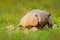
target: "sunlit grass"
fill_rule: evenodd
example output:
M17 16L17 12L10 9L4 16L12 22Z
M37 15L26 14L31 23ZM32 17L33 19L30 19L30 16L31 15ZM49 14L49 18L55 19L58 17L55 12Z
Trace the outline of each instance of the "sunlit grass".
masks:
M60 37L59 39L60 35L60 0L0 0L0 40L60 40ZM13 24L14 24L14 25L16 28L20 20L25 14L31 10L33 10L34 9L38 9L46 11L50 13L51 13L52 18L54 22L57 26L58 26L55 30L51 29L46 28L48 29L39 30L38 32L31 32L27 34L23 34L21 30L19 31L15 31L17 32L12 31L10 37L8 34L6 28L6 26Z

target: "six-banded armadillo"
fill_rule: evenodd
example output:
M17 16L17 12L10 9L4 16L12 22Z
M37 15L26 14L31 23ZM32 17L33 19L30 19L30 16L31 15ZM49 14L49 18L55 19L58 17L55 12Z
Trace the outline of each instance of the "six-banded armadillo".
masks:
M38 27L43 28L47 23L47 25L52 27L53 25L53 23L51 17L49 13L41 10L31 10L33 11L29 11L21 20L19 24L20 28L21 26L25 28L25 27L29 27L27 28L32 27L36 27L40 28Z

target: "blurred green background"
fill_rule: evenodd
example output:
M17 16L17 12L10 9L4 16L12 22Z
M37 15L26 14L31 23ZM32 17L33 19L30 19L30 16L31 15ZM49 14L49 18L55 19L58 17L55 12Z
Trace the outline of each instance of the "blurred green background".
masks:
M59 29L60 30L60 27L59 26L60 26L60 0L0 0L0 30L2 31L0 32L0 38L1 40L47 40L48 37L48 40L60 40L59 37L60 37L60 34L59 33L60 33ZM53 19L53 21L55 22L55 24L57 24L58 25L58 28L56 30L52 30L52 31L49 29L48 30L42 30L42 31L36 32L36 34L34 33L33 32L31 34L26 35L26 37L22 37L22 34L20 32L15 33L13 36L9 37L10 39L7 38L8 37L6 33L5 28L7 25L14 24L16 26L17 26L21 18L24 16L25 14L31 10L39 9L40 10L46 11L52 14L51 15L52 15L52 19ZM51 32L53 36L50 37L51 34ZM56 39L55 39L55 36L56 36ZM3 39L4 37L5 39ZM39 33L41 33L39 34ZM53 37L51 38L51 37ZM49 30L49 31L48 31ZM40 36L39 35L40 35ZM21 37L22 37L22 38Z

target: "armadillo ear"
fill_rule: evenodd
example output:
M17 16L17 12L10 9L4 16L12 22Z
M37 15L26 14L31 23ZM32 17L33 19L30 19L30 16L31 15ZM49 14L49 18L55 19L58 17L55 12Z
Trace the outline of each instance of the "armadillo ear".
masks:
M52 15L50 14L47 16L50 17Z
M38 15L34 15L37 17L38 17Z

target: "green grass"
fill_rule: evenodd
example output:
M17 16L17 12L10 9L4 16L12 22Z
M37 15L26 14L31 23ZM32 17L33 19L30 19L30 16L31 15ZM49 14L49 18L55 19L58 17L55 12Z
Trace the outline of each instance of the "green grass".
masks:
M12 34L10 35L9 36L4 28L0 33L0 40L60 40L60 29L52 30L53 29L44 30L40 30L37 32L30 32L27 34L22 34L21 31L15 32L14 31L10 33Z
M60 30L59 32L60 28L60 0L0 0L0 40L60 40L59 36L60 38ZM20 19L28 12L31 10L33 10L34 9L38 9L46 11L50 13L51 13L53 21L56 22L54 23L58 25L56 26L58 26L56 30L50 29L44 30L40 30L37 32L31 32L27 34L22 34L22 32L20 31L16 32L12 31L11 34L12 32L11 36L8 35L6 30L6 26L11 25L9 24L14 24L15 26L16 27L19 23Z

